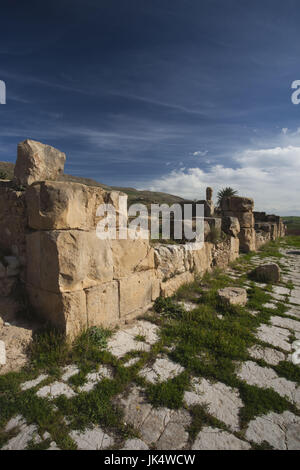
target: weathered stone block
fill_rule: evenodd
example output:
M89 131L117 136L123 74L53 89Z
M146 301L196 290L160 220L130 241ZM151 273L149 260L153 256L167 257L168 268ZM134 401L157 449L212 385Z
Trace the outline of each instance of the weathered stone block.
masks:
M253 228L254 226L254 217L253 212L249 211L250 212L240 212L228 211L224 211L224 216L234 217L238 218L239 224L240 224L240 228Z
M38 289L28 285L26 287L29 298L31 304L40 318L44 318L45 322L49 323L65 332L67 336L71 339L75 338L83 329L87 328L86 296L84 291L82 290L74 292L56 293L50 292L46 290Z
M206 190L206 199L207 201L211 201L212 199L213 193L213 189L211 187L207 187Z
M254 206L254 202L252 198L235 196L231 197L225 198L222 201L222 206L221 206L223 211L244 212L254 211L253 210Z
M152 301L155 301L160 295L160 287L161 283L159 279L154 279L152 285Z
M28 186L37 181L50 180L55 180L63 173L66 156L64 153L52 147L33 140L26 140L18 144L18 152L17 159L14 170L14 178L17 183L24 186Z
M102 188L96 187L92 187L77 183L44 181L33 185L28 188L26 192L26 199L28 214L28 221L29 227L39 230L70 229L75 229L88 230L96 227L96 223L101 219L95 215L98 207L105 202L106 193Z
M145 271L149 269L154 269L154 249L150 245L148 240L129 240L112 240L111 245L113 260L114 278L117 279L128 276L134 272Z
M202 275L207 271L211 269L213 257L212 254L213 248L213 244L209 242L205 243L201 250L199 250L191 251L191 255L193 259L194 265L194 269L197 274Z
M241 230L239 234L240 246L240 250L243 252L255 251L256 247L256 234L254 229L250 228L241 228Z
M240 224L238 218L233 216L225 216L221 218L222 222L222 231L225 233L230 235L234 237L237 237L240 231Z
M165 280L178 274L188 271L192 268L193 262L192 256L190 251L186 250L183 245L160 245L155 248L154 252L155 260L155 265L157 269L157 275L159 279Z
M111 248L109 240L99 240L94 232L85 232L77 230L63 231L49 231L35 232L27 235L27 251L28 255L27 272L27 283L40 288L54 292L73 291L90 287L97 285L102 282L107 282L113 280L113 261Z
M261 282L265 282L276 283L280 281L280 277L281 273L280 267L275 263L268 263L270 264L266 264L259 266L257 266L250 274L251 278L252 278L257 281Z
M121 278L119 281L120 297L120 314L121 318L136 313L134 312L141 313L144 309L144 311L151 305L152 299L152 295L153 283L155 279L154 271L148 271L135 273L125 278Z
M243 306L246 305L247 301L247 293L246 289L242 288L234 287L225 287L227 288L220 289L218 290L218 294L220 299L224 304L231 305L239 305Z
M86 290L86 298L88 325L89 327L94 326L101 326L105 327L114 326L118 324L120 318L119 307L119 296L118 281L112 281L87 289Z
M167 297L173 295L182 285L193 282L194 278L194 275L190 272L185 272L183 273L178 275L166 281L161 283L161 295L165 297Z

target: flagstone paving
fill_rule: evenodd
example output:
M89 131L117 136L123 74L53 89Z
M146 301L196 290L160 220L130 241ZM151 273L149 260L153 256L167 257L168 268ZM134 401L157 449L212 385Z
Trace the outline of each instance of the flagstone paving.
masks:
M189 406L199 404L207 404L209 413L216 417L218 419L226 424L234 431L239 431L239 411L243 404L242 400L240 398L238 391L231 388L222 383L212 383L204 379L193 379L191 391L186 391L184 397L185 403Z
M84 368L79 362L57 367L54 374L50 369L41 369L19 382L17 394L31 405L37 400L36 405L53 414L53 422L61 417L62 436L53 423L47 428L45 417L34 421L30 413L5 415L0 403L0 448L10 450L37 448L52 450L68 448L87 450L115 449L130 450L181 450L246 450L254 448L269 448L287 450L300 450L300 400L299 377L291 355L295 350L294 340L300 337L300 256L283 243L280 251L283 256L279 261L283 271L281 283L271 287L261 283L253 283L244 274L255 266L279 260L271 256L262 258L258 253L238 269L231 267L226 274L231 278L232 286L247 287L249 296L254 285L270 295L262 302L264 308L250 304L245 307L249 322L256 322L252 339L246 346L243 360L227 357L223 365L212 362L218 344L211 340L209 326L198 332L200 343L186 353L180 349L181 336L185 331L164 334L160 315L153 312L147 317L114 332L107 342L103 363L90 366L88 360ZM247 393L257 392L275 393L274 399L285 399L284 403L270 403L264 408L257 403L245 414ZM188 327L201 295L179 302L187 314L186 325L189 336ZM228 312L215 312L215 319L220 325L220 332L228 327ZM216 380L201 371L209 371L216 366ZM264 399L270 395L259 395L257 400ZM230 359L233 369L228 368ZM203 293L208 290L204 284Z

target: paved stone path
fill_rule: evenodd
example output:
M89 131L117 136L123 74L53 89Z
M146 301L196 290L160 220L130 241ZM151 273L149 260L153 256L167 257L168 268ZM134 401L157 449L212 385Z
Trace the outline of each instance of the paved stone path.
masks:
M284 316L273 315L269 324L262 323L257 330L257 339L263 342L248 349L251 359L236 364L236 376L247 383L263 388L270 388L289 401L299 412L285 411L281 413L271 412L257 416L248 423L246 429L241 429L239 413L244 404L238 389L232 388L221 382L213 382L201 377L192 377L190 389L184 392L184 408L175 410L164 407L156 408L146 401L143 385L132 383L126 392L114 398L124 413L124 422L133 426L139 437L128 439L122 442L121 448L125 450L158 449L166 450L175 449L189 449L193 450L216 449L246 450L265 443L275 449L300 450L300 390L296 383L279 376L272 367L285 360L291 361L292 343L296 338L300 339L300 250L284 248L281 252L286 256L279 261L284 267L281 285L273 286L272 301L268 303L267 308L273 308L279 300L289 306ZM129 351L135 351L137 356L126 361L123 365L128 368L134 367L139 360L138 353L149 352L159 339L159 327L142 319L131 326L118 330L109 341L107 350L120 361ZM44 374L20 385L22 391L36 387L36 396L52 401L60 395L69 399L78 393L69 380L80 372L75 364L62 369L61 378L50 383L48 375ZM7 423L4 431L8 433L15 429L15 435L6 442L2 449L25 449L30 442L41 443L47 439L49 451L59 449L49 433L39 434L37 424L26 423L22 416L16 416ZM167 354L159 354L151 363L143 366L139 371L139 377L148 383L162 383L175 378L184 371L183 367L169 358ZM79 449L102 449L115 448L116 436L97 425L84 430L70 430L70 436ZM210 416L216 419L215 423L222 423L222 428L217 425L204 425L191 442L188 431L192 418L189 410L196 405L205 405ZM101 364L97 371L87 374L86 381L78 390L89 393L102 379L113 377L113 370ZM251 261L255 266L269 261L274 262L272 258L262 260L259 256L254 256ZM239 277L238 271L228 270L233 280ZM193 310L193 305L187 301L185 310ZM290 280L293 284L293 289L286 286Z

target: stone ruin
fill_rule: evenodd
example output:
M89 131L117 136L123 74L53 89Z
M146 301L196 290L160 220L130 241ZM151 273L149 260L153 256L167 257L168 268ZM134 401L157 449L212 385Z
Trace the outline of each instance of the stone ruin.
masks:
M223 201L220 215L215 216L211 188L207 188L205 204L205 243L201 249L193 251L187 250L184 244L173 244L153 243L148 240L101 240L96 235L96 226L100 219L95 212L100 204L113 204L118 218L122 215L118 204L120 192L105 190L99 187L62 180L66 155L55 148L30 140L18 144L18 152L13 181L0 180L0 212L1 216L0 245L0 301L1 315L5 317L6 311L13 303L15 310L22 310L27 303L41 321L62 330L72 339L84 329L93 326L113 327L130 321L149 309L157 296L170 296L184 283L191 282L196 274L200 276L215 266L224 268L238 257L240 251L254 251L267 241L284 235L284 227L279 217L253 212L254 203L252 199L241 197L231 197ZM220 240L212 242L210 236L212 230L224 233Z

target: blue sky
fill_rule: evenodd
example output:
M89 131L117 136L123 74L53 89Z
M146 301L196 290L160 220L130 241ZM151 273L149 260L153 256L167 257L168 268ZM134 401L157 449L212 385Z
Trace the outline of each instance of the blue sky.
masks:
M242 194L255 197L257 208L284 214L300 214L299 202L300 144L300 107L291 103L291 83L300 78L300 6L297 0L278 1L274 0L247 1L241 0L67 0L38 2L9 0L1 2L0 34L0 79L5 81L7 89L7 105L0 105L0 161L15 161L17 143L28 137L57 147L67 153L66 173L94 178L107 184L162 190L189 197L202 198L207 183L216 188L232 185Z

